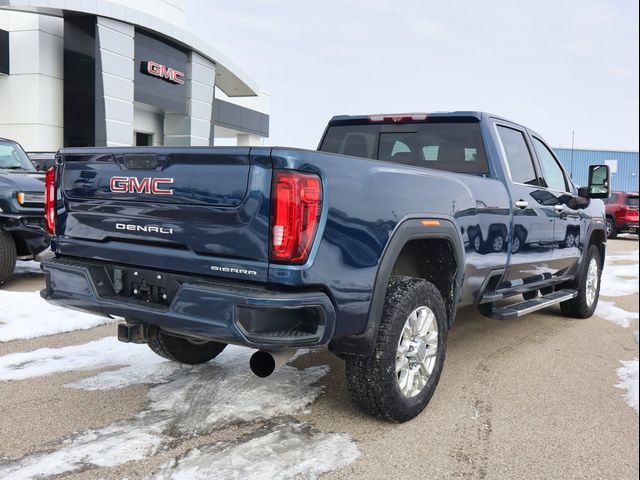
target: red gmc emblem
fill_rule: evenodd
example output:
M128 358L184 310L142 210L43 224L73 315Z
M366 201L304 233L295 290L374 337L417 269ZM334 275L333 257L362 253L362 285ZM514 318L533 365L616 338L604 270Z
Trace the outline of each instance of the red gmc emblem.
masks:
M158 195L173 195L174 191L173 189L165 189L160 187L161 184L174 184L174 178L158 178L146 177L139 179L136 177L123 177L117 176L110 179L110 191L116 193L142 193Z
M185 84L181 77L184 77L184 73L153 61L143 61L141 64L141 72L145 74L153 76L174 84Z

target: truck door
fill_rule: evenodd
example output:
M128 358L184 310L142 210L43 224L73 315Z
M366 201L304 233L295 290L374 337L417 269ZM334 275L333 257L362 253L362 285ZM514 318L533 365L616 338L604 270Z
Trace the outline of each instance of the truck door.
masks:
M531 138L541 172L546 194L554 205L555 214L553 264L558 274L574 274L573 270L577 267L585 241L586 229L588 225L588 221L576 205L575 199L577 191L572 193L573 187L567 178L565 173L549 147L540 139L533 134Z
M530 144L525 131L511 125L495 124L507 170L507 182L511 193L513 216L509 240L511 253L509 266L503 280L506 287L542 280L555 274L555 269L552 264L554 244L554 226L556 215L554 206L557 202L554 196L549 194L541 184L540 174L534 161Z

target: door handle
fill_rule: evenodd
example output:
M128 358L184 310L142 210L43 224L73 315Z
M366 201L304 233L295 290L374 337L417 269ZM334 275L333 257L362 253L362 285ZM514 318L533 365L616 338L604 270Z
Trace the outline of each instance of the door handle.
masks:
M519 200L515 202L515 205L517 208L524 209L529 207L529 203L527 201L521 200Z
M563 205L555 205L554 208L555 212L559 214L563 213L565 210L565 206Z

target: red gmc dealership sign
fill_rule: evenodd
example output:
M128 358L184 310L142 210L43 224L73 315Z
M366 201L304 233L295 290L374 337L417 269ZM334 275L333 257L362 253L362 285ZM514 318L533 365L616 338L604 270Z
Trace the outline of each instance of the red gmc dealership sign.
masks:
M153 61L145 61L141 63L141 72L145 74L153 76L174 84L185 84L181 77L184 77L184 73Z

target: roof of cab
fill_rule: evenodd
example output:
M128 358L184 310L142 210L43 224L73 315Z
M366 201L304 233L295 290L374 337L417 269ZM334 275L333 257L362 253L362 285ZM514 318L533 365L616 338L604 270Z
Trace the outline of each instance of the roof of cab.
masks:
M439 112L409 113L397 113L381 114L359 115L338 115L331 118L329 125L356 123L364 121L369 122L372 117L426 116L427 119L432 118L474 119L478 122L488 118L504 121L524 128L524 126L500 116L480 111L455 111L447 112L437 111ZM426 120L415 119L411 119L407 121L421 122ZM384 121L379 121L378 123L384 123ZM387 123L393 123L392 120Z

